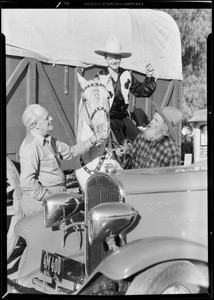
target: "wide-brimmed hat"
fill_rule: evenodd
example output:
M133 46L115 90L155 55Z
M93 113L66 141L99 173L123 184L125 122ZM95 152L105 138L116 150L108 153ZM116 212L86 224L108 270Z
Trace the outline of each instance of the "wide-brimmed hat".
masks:
M195 111L192 118L187 121L188 123L195 122L207 122L207 108L203 108L205 109L202 109Z
M122 51L122 46L119 40L115 36L111 36L107 41L104 49L99 49L94 51L96 54L104 56L106 54L112 54L119 55L123 58L126 58L131 56L133 54L129 52L126 52Z
M165 107L162 109L154 102L151 99L151 102L153 106L156 111L163 119L167 125L169 132L169 136L175 141L176 141L176 137L175 126L177 124L181 121L182 117L183 114L177 108L169 106Z

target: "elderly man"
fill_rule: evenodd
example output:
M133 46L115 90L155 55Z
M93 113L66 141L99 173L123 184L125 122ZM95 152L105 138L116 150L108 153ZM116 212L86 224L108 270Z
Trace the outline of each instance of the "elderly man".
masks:
M20 183L23 193L21 205L24 215L36 213L42 210L42 200L58 192L66 191L65 184L65 177L63 171L60 166L60 159L71 159L81 155L95 145L99 141L99 137L93 136L87 140L74 146L70 146L50 136L49 133L53 128L52 122L52 118L44 107L37 104L34 104L27 106L22 116L22 120L28 131L28 133L21 145L19 154L20 156L20 164L21 170L20 179Z
M161 110L153 101L151 101L156 111L152 120L145 130L138 134L131 147L121 147L117 149L117 155L124 155L123 160L124 160L125 168L133 168L131 169L140 168L159 167L180 165L180 157L178 149L175 143L176 137L174 127L182 118L182 113L177 109L173 107L165 107Z

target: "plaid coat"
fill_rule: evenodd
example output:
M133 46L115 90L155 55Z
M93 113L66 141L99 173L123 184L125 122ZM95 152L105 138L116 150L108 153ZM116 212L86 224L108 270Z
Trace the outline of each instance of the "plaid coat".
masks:
M171 166L175 166L180 164L180 157L179 152L177 147L173 141L169 136L162 136L159 140L151 142L145 139L143 133L139 133L134 141L132 146L128 153L131 163L131 169L141 168L158 167Z

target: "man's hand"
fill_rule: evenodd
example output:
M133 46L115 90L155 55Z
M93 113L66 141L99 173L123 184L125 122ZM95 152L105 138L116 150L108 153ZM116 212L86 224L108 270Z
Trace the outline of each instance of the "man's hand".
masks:
M145 72L147 77L152 77L153 73L154 73L154 69L152 65L150 64L152 63L150 63L146 65Z
M108 138L104 138L103 135L98 132L98 133L95 134L90 137L90 140L93 146L97 145L106 140Z
M108 139L109 133L109 126L105 124L101 124L97 126L96 131L95 131L93 136L91 137L91 141L93 145L99 144L100 143Z
M131 146L131 144L125 140L123 145L120 145L116 150L116 154L119 156L121 156L127 153Z
M116 155L121 156L125 154L125 152L124 145L123 147L122 145L118 147L115 152L116 152Z

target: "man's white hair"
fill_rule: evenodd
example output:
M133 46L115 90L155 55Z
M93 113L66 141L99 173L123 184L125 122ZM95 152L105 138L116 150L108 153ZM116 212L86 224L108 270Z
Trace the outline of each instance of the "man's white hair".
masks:
M22 115L22 121L24 125L29 130L34 128L37 123L37 122L40 117L42 113L43 111L44 113L45 108L38 104L29 104L25 109Z

